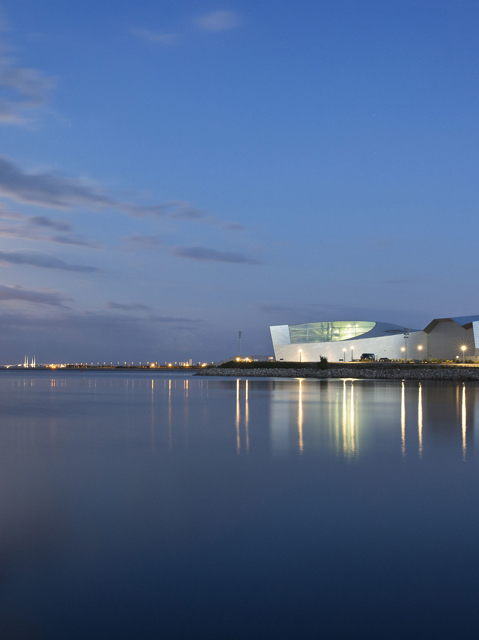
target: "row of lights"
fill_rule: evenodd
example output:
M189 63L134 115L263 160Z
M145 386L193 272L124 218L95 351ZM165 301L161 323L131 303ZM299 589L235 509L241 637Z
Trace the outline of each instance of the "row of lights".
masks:
M462 352L463 356L463 364L465 360L465 354L467 350L467 346L466 345L462 345L460 348ZM422 345L418 345L417 349L420 351L424 350ZM405 353L406 349L405 347L401 347L401 351ZM460 356L456 356L457 360L459 357Z
M463 364L465 360L465 353L467 350L467 346L462 344L461 349L463 356ZM343 361L345 361L346 353L347 349L343 347ZM299 361L302 362L302 349L299 349ZM353 356L354 348L353 346L350 347L351 351L351 360L353 360ZM418 344L417 348L420 352L423 350L423 346ZM406 347L401 347L401 352L405 352L406 351ZM460 356L456 356L457 359ZM236 359L239 360L239 358Z

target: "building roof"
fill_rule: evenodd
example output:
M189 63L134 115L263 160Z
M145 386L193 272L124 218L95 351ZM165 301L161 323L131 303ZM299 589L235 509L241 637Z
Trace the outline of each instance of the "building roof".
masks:
M475 315L473 316L465 316L445 318L440 318L432 320L425 328L424 331L429 334L440 322L454 322L459 325L465 328L471 328L473 322L479 321L479 315Z

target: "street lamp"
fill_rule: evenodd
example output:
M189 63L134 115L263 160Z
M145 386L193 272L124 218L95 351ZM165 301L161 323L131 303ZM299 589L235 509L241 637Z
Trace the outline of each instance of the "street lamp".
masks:
M461 347L463 358L463 365L465 362L465 353L467 349L467 347L466 345L462 345Z
M401 352L405 353L404 354L404 362L406 362L406 349L405 347L401 347Z
M355 361L354 360L354 348L355 347L351 346L351 362Z
M418 345L418 347L417 347L420 353L421 356L421 351L423 350L423 346L422 345Z
M302 349L299 349L299 362L302 362Z
M343 362L346 362L346 348L343 348Z

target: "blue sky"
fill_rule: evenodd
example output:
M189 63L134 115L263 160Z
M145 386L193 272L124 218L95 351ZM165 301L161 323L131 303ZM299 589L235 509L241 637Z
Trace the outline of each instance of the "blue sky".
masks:
M422 329L433 317L478 313L474 284L479 278L476 254L478 195L478 3L469 1L333 2L236 1L231 3L88 0L2 0L0 87L0 325L3 336L0 362L23 361L24 353L35 353L38 361L215 360L235 353L240 328L246 352L271 353L269 325L336 319L383 320Z

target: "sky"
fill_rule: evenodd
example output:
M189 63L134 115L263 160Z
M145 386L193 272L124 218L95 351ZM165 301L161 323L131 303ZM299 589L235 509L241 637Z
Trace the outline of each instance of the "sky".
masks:
M0 0L0 364L22 362L26 353L41 362L221 360L237 353L239 329L244 354L273 354L269 326L328 320L374 320L423 329L432 318L479 314L475 282L479 281L477 238L479 134L479 5L478 1L406 0L296 0L238 0L224 3L183 0Z

